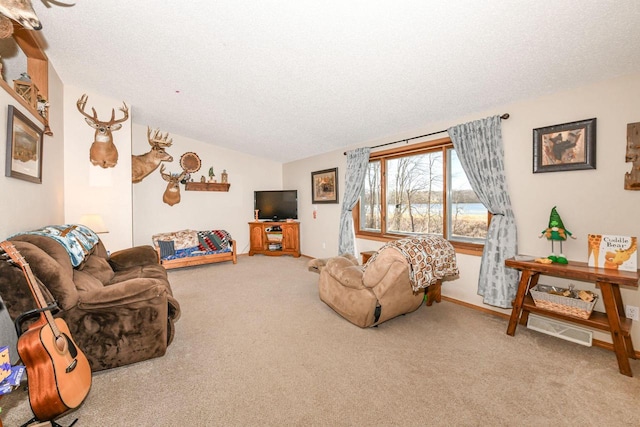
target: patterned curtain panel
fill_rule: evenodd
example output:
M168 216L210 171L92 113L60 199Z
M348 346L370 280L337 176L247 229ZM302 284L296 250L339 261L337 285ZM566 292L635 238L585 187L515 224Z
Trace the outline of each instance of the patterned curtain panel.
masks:
M511 308L517 291L518 281L518 271L505 267L504 260L517 254L517 231L504 172L504 156L501 132L501 120L499 115L449 128L448 131L462 166L474 191L485 206L493 215L488 231L482 257L478 289L478 294L484 297L484 303L503 308Z
M369 160L370 148L365 147L347 152L347 158L346 183L341 211L339 234L339 254L344 254L349 253L355 255L355 235L353 225L352 210L358 200L363 188L365 178Z

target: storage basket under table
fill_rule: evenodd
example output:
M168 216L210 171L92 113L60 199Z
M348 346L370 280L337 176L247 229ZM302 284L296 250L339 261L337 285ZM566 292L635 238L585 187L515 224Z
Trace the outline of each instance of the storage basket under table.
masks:
M589 319L597 300L597 294L590 303L578 298L567 297L550 293L551 290L564 291L565 289L544 285L538 284L529 290L536 306L547 310L560 313L569 316L585 319Z

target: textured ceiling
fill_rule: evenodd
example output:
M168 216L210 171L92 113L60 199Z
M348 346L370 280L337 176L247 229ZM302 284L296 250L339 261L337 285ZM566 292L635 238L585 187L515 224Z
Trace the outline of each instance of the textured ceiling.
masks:
M343 0L205 0L177 1L137 0L77 1L72 7L46 6L39 0L32 0L42 22L46 53L64 84L128 101L133 107L133 122L179 135L282 162L296 160L362 142L412 131L437 121L450 120L524 98L533 97L640 70L640 0L515 0L511 1Z

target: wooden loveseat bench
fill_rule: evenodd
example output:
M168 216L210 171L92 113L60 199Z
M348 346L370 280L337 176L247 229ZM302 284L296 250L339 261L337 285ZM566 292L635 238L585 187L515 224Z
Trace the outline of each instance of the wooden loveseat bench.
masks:
M186 229L178 231L158 234L152 236L153 245L158 253L161 264L167 269L184 267L221 262L230 261L237 264L236 243L228 232L224 230L211 230L199 231Z

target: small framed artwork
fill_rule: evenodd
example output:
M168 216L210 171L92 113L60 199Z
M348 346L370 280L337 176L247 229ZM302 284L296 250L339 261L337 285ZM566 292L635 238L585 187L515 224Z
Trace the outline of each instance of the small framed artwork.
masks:
M16 178L36 183L42 183L43 131L39 128L21 112L12 105L8 105L8 112L5 176Z
M312 187L312 204L321 203L338 203L338 169L336 168L313 172L311 173Z
M533 173L577 170L596 169L596 118L584 120L540 128L533 129Z

